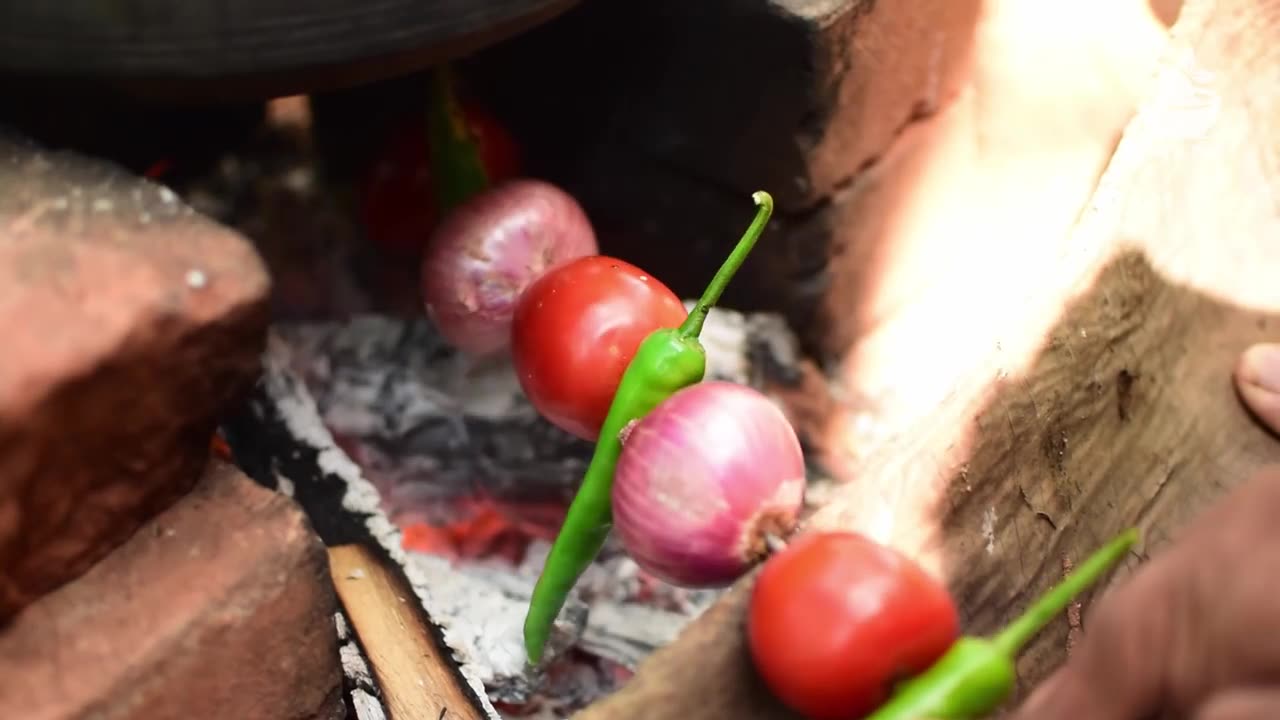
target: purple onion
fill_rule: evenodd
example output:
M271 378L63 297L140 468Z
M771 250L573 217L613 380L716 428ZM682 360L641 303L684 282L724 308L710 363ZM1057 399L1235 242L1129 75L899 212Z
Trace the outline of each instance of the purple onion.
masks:
M448 342L469 355L487 355L508 346L513 311L520 294L537 278L556 264L598 252L597 241L588 217L574 198L548 182L516 178L477 194L448 214L433 233L425 249L420 270L425 311Z
M805 465L798 437L783 412L763 394L743 385L709 380L678 391L628 429L616 468L612 493L614 528L628 553L645 571L671 584L692 588L720 587L731 583L769 554L769 537L785 538L797 524L805 487Z

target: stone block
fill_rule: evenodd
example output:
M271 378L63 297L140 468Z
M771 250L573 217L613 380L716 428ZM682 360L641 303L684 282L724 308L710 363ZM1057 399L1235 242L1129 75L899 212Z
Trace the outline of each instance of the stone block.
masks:
M0 373L0 625L29 602L79 574L188 489L207 460L216 418L254 381L265 340L269 278L256 252L245 238L195 213L168 189L133 176L112 165L61 152L46 151L10 136L0 136Z
M33 720L195 720L199 719L334 720L345 716L334 613L336 602L325 549L301 510L290 498L258 486L229 464L214 462L190 493L158 515L83 575L29 605L0 634L0 717Z

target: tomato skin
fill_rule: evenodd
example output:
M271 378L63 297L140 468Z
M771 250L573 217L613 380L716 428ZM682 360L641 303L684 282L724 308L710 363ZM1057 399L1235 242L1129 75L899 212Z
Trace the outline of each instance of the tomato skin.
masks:
M552 267L522 293L513 315L511 349L514 368L524 392L539 413L556 426L583 439L596 440L622 376L640 343L655 329L678 327L688 315L679 298L660 281L632 264L607 256L589 255Z
M381 150L367 169L360 183L360 215L370 240L391 256L411 256L421 251L433 229L440 220L430 162L430 151L426 116L412 113L394 126ZM491 186L515 177L522 171L521 153L515 139L491 113L475 102L464 100L460 104Z
M948 591L914 562L892 549L853 532L821 532L800 536L764 564L753 589L748 612L748 645L756 668L776 698L812 720L854 720L870 713L887 699L894 682L923 671L946 652L959 635L958 613Z

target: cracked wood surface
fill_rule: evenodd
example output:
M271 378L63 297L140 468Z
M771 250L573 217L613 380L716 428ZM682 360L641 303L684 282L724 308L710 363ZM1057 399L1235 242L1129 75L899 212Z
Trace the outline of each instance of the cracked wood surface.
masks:
M1063 225L1035 221L1013 187L1055 184L1055 171L1070 159L1050 155L989 191L986 212L1003 214L983 225L980 211L944 219L972 222L966 238L986 243L950 257L951 267L858 339L841 370L849 399L828 420L824 451L830 466L849 481L807 527L857 529L909 552L950 583L969 631L989 632L1017 612L1110 534L1136 523L1145 538L1117 579L1169 542L1195 513L1266 463L1280 462L1280 443L1249 416L1233 392L1230 374L1240 352L1254 342L1280 337L1280 122L1280 98L1273 71L1280 59L1280 3L1275 0L1190 0L1173 28L1158 74L1085 204ZM743 613L752 577L748 577L669 646L651 657L625 689L577 715L585 720L729 717L752 720L794 717L770 698L753 672L743 644ZM917 187L931 182L961 192L967 177L937 170L946 116L889 151L881 179L906 172ZM1019 661L1020 694L1060 664L1074 635L1088 631L1088 606L1104 584L1042 633ZM884 237L895 243L912 230L907 218L889 216ZM926 242L891 258L895 265L927 263Z

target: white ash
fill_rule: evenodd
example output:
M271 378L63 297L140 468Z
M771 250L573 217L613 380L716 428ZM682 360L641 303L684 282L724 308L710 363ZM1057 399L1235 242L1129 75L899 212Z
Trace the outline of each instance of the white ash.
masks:
M738 383L761 389L768 379L790 380L797 371L800 355L798 340L781 315L773 313L754 313L746 314L726 308L712 307L699 337L707 355L707 378ZM691 311L697 301L684 300L685 308Z
M386 714L376 685L366 659L355 638L344 614L340 611L334 614L336 632L340 644L339 649L340 662L344 676L344 684L351 698L356 720L386 720Z
M652 578L644 578L635 561L625 554L615 536L610 535L598 560L585 571L577 586L578 592L593 604L600 602L622 603L635 602L637 597L648 594L654 596L646 604L691 618L710 606L723 590L694 590L673 586ZM534 579L540 571L550 550L550 543L536 540L529 548L523 561L517 570L518 576Z
M339 649L342 668L349 681L359 687L374 687L374 681L364 656L352 638L341 644Z
M474 362L449 347L425 318L409 320L379 315L358 315L344 322L295 323L278 327L277 332L291 347L290 366L313 388L324 388L315 397L328 426L341 434L395 438L410 434L425 422L446 416L460 422L463 417L506 421L515 416L533 418L537 413L525 398L509 362L505 358ZM799 356L798 343L781 316L774 314L743 314L730 309L712 308L700 337L707 354L707 377L760 387L766 377L794 370ZM397 412L384 411L391 405Z
M296 492L294 484L292 480L277 471L275 478L278 491L283 494L289 497L294 497Z
M377 491L362 476L359 469L334 442L319 416L313 401L300 381L295 380L287 368L288 346L273 334L268 339L268 347L264 359L266 388L294 437L309 444L318 451L317 462L322 471L345 480L344 508L367 517L368 530L395 562L403 566L416 594L432 620L439 624L463 676L480 700L487 715L494 720L502 720L489 700L485 685L486 675L493 676L492 670L475 666L460 650L459 636L474 636L481 633L453 631L453 626L466 627L471 624L483 625L486 618L467 615L471 608L485 606L483 592L476 588L461 588L465 583L460 575L446 565L424 568L421 563L410 564L400 545L400 532L380 511Z
M448 500L480 493L499 500L568 503L574 493L591 458L592 445L561 431L540 417L524 395L508 360L499 358L476 364L445 344L426 318L411 320L363 314L347 321L281 325L276 331L287 347L283 363L306 382L326 426L356 453L365 476L381 493L386 511L395 517L403 506L413 506L428 514L449 512ZM762 387L770 380L788 380L798 356L797 344L781 317L713 308L704 326L702 341L707 354L707 377Z
M591 445L564 432L542 419L524 397L509 365L504 363L472 364L443 343L426 320L407 321L377 316L361 316L344 323L295 324L277 328L288 349L281 362L306 381L327 427L354 449L366 476L382 494L390 513L406 503L421 506L479 494L510 501L529 500L562 503L570 500L590 459Z
M403 551L400 530L380 511L378 491L363 478L360 470L335 443L318 416L316 406L304 386L287 369L291 348L272 332L264 360L267 391L282 414L293 435L319 451L317 462L322 470L345 480L344 508L355 515L366 517L367 528L394 562L398 563L429 616L441 629L445 641L464 677L484 702L486 711L497 718L489 698L517 704L527 701L542 684L539 672L528 669L521 632L529 594L513 595L479 576L465 572L444 558ZM587 607L572 597L557 621L547 652L548 663L576 643L586 625Z
M623 604L619 603L599 602L591 606L589 620L580 643L583 649L632 670L636 669L642 661L655 650L672 642L695 617L634 603Z
M538 698L529 706L522 709L518 716L522 720L564 720L570 717L580 708L616 689L618 682L609 676L608 672L586 664L578 664L563 669L549 680L546 695Z
M540 418L524 396L508 362L471 363L445 345L427 321L360 315L349 321L282 325L273 329L266 355L268 390L294 435L318 450L320 469L345 480L344 508L366 518L367 528L404 572L430 617L436 622L464 677L496 719L490 699L519 705L537 699L567 715L588 690L577 686L578 676L601 693L611 681L600 668L576 668L565 678L563 666L552 681L543 672L572 645L630 669L672 638L720 594L715 591L689 592L646 578L612 540L578 583L557 623L542 668L528 670L521 632L528 600L550 545L535 542L518 569L500 561L457 564L443 558L402 551L400 532L383 510L396 511L398 503L474 495L478 489L498 498L570 500L590 459L591 445L567 435ZM796 343L779 317L712 309L701 337L708 356L707 377L758 386L794 370ZM335 444L334 434L356 450L360 466Z
M387 716L380 700L367 692L357 688L351 692L351 699L357 720L387 720Z
M581 628L577 644L579 648L632 670L653 651L672 641L685 626L714 602L723 590L685 590L651 579L649 590L650 597L643 601L637 599L642 593L640 574L633 560L624 555L614 539L610 538L599 559L589 567L575 587L573 600L586 603L585 626ZM535 541L530 547L523 562L516 569L501 561L478 561L459 566L460 571L502 591L504 595L518 600L523 614L551 545L544 541Z

